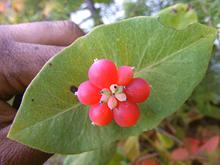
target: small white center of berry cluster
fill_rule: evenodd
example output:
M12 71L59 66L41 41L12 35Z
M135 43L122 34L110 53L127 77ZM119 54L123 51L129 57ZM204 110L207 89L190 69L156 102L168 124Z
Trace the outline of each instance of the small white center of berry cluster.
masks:
M110 89L105 88L100 91L101 96L100 103L107 103L108 107L112 110L116 107L117 107L118 101L124 102L122 101L127 101L127 98L125 93L124 92L125 86L120 86L116 84L112 84L110 87Z

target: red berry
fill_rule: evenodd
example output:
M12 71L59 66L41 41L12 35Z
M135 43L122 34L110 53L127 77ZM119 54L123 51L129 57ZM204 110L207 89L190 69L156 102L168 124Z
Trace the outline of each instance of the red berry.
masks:
M141 78L134 78L131 83L127 86L125 92L127 96L128 101L132 102L137 103L143 102L149 97L151 88L150 88L149 84L143 79Z
M101 94L99 93L100 89L99 89L90 83L90 81L86 81L82 83L81 83L79 87L77 92L77 96L79 100L82 104L89 105L97 104L99 101L101 97Z
M126 101L124 102L118 102L118 107L117 107L113 110L115 122L120 126L123 127L129 127L134 126L137 122L139 118L140 114L140 111L138 107L135 103L131 103L131 102Z
M97 104L91 107L89 111L89 115L90 119L95 125L102 126L109 124L113 119L113 114L112 110L109 109L107 105L108 104L102 103L104 104Z
M160 165L160 162L154 159L146 159L148 160L143 160L140 165Z
M132 81L133 77L133 73L134 67L126 66L121 66L118 70L118 85L122 85L125 86L127 85Z
M109 88L110 86L111 85L117 83L118 78L117 69L115 65L111 60L103 59L102 60L98 60L93 63L89 70L88 75L91 82L96 86L100 88Z

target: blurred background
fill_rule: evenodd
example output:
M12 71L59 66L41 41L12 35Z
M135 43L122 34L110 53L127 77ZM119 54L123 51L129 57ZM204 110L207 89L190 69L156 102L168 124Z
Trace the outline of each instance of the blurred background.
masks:
M180 110L162 122L157 129L142 133L141 135L130 137L119 142L116 153L110 159L109 165L158 165L162 164L179 165L198 165L202 164L209 165L220 165L220 149L219 145L220 125L220 61L219 36L215 42L215 46L209 68L204 79L196 89L188 100L180 109ZM78 24L85 32L89 32L94 27L101 24L109 24L126 18L143 15L147 16L154 15L159 11L166 7L179 3L184 3L188 4L188 9L197 11L199 22L220 29L220 0L0 0L0 24L13 24L25 22L56 20L71 20ZM71 164L75 165L74 161L76 158L69 157L59 155L55 155L44 165L54 165Z

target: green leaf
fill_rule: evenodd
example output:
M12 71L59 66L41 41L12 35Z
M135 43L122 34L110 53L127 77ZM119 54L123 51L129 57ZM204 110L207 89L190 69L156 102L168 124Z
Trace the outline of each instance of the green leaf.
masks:
M115 141L115 140L137 134L155 127L160 123L160 121L173 113L184 103L191 94L193 90L202 79L207 69L214 40L216 36L216 30L212 28L196 23L191 25L184 29L178 30L165 26L159 22L158 18L154 17L137 17L112 24L100 26L96 28L90 33L79 39L48 62L32 82L25 94L21 106L10 131L8 137L26 145L48 152L62 153L64 154L79 153L95 149ZM141 117L136 126L129 128L121 128L113 122L109 125L104 127L92 126L88 116L88 107L80 104L70 89L73 85L77 86L82 82L88 79L87 74L88 69L95 58L99 59L104 58L112 59L118 66L127 65L136 67L136 77L141 77L149 81L152 86L152 91L149 100L140 105L141 111Z
M160 146L158 147L163 148L171 149L169 148L173 147L174 143L170 138L165 135L161 134L162 133L157 132L157 136L160 142L159 144Z
M195 101L199 111L203 114L214 118L220 119L220 52L217 52L213 58L210 64L210 66L206 75L202 82L199 85L194 92L192 96L192 99Z
M125 159L121 154L117 153L117 150L116 152L111 160L107 165L125 165L124 160Z
M124 145L124 151L127 158L132 161L136 159L140 154L139 138L139 136L132 136L130 137L126 140L126 141Z
M111 144L104 147L103 148L91 151L82 153L80 154L67 156L64 162L64 165L106 165L112 158L115 152L116 148L115 142L114 144Z
M190 5L184 4L177 4L173 6L171 6L160 11L157 15L161 16L160 17L160 21L165 25L172 27L176 29L183 29L187 27L189 25L198 22L197 15L193 9L192 9Z

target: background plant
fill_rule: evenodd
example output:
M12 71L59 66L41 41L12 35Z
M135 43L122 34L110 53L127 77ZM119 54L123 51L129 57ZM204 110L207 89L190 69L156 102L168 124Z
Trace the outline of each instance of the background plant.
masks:
M199 140L208 139L215 135L219 134L220 99L220 66L218 40L214 51L207 75L201 83L196 89L190 98L182 107L180 111L163 121L157 129L149 132L144 133L136 137L132 137L122 141L118 147L115 155L112 161L114 165L120 162L128 163L131 161L135 163L139 163L144 159L153 157L163 162L171 161L170 155L176 146L183 146L185 141L190 137ZM218 27L220 16L218 8L219 4L218 0L212 0L201 1L197 0L191 1L174 1L170 0L164 1L142 0L132 1L124 1L122 6L117 8L114 1L74 1L61 1L57 0L49 1L41 1L16 0L12 1L2 1L0 4L0 12L2 13L0 19L2 23L15 23L40 20L47 20L66 19L70 18L70 13L80 12L78 11L88 10L91 14L86 18L81 20L80 24L87 32L94 26L103 23L111 15L119 20L125 18L141 15L154 15L158 11L168 6L178 2L183 2L191 4L189 8L193 7L196 11L200 22L216 27ZM218 161L219 158L217 152L211 154L203 155L202 159L208 160L205 162L213 165L213 161ZM184 163L192 164L201 160L196 158L193 158ZM124 15L117 18L117 13L124 10ZM93 21L92 27L87 21ZM104 11L110 11L109 13L105 13ZM84 25L88 23L88 28ZM113 21L110 18L109 22ZM85 155L83 156L90 157Z

